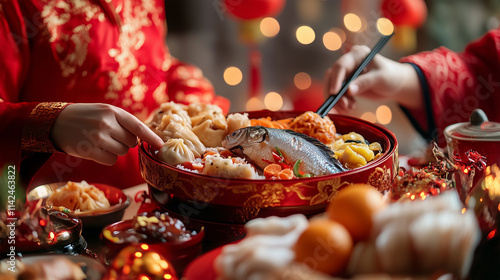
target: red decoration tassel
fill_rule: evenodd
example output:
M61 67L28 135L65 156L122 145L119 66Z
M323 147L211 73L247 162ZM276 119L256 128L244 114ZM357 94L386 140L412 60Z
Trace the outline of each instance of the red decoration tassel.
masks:
M249 98L258 97L261 91L262 82L261 75L261 53L258 49L257 47L252 46L249 55L250 69L249 74L250 72L250 83Z

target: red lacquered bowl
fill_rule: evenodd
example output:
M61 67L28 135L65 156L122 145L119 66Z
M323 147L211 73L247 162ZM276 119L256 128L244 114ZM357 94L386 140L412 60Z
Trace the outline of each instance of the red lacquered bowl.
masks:
M202 243L205 233L204 227L200 224L190 222L185 224L190 231L195 231L197 234L190 239L185 241L171 242L162 242L147 240L141 241L140 244L147 244L150 249L158 253L170 262L172 263L176 272L180 274L191 261L201 254L202 250ZM112 259L124 248L134 243L124 241L118 242L107 238L105 234L101 234L101 238L104 242L104 261L107 262ZM133 228L133 222L130 218L129 220L120 221L107 226L104 228L103 232L107 230L111 232L112 236L116 236L122 232L129 230Z
M336 127L338 133L345 134L353 131L361 134L370 142L378 142L382 145L384 152L383 156L363 167L341 173L324 176L291 180L255 180L218 178L182 170L158 160L150 151L147 143L141 143L139 151L140 170L143 177L152 189L151 193L154 199L163 206L181 215L205 221L241 225L254 218L274 215L285 216L297 213L314 214L324 211L325 207L338 190L353 183L368 183L382 190L386 190L398 171L398 146L396 138L393 133L381 126L357 118L340 115L329 115ZM295 117L303 112L285 111L278 112L266 111L248 112L250 119L270 116L273 119L279 119Z
M89 211L84 211L77 213L72 213L81 220L84 228L89 229L101 229L105 226L122 219L126 208L130 205L131 199L121 190L115 187L104 184L89 183L102 191L110 203L110 207L106 209ZM27 199L29 201L33 201L39 199L46 199L57 189L62 187L68 183L66 182L57 182L38 186L28 190Z

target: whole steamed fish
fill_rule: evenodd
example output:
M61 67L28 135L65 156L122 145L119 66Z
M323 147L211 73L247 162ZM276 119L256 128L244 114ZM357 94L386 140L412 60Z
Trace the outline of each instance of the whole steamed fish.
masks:
M300 159L302 163L300 167L301 171L317 176L326 175L341 172L346 170L338 160L333 156L333 152L325 145L318 140L309 136L289 130L276 129L259 126L252 126L239 129L226 136L222 143L223 147L231 151L238 156L244 157L249 161L263 169L271 162L275 162L272 153L277 147L289 163L293 163Z

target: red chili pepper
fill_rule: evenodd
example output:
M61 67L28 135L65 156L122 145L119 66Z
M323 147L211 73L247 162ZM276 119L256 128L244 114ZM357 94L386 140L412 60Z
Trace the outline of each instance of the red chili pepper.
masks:
M194 170L193 166L191 162L185 162L180 165L183 166L185 168L189 169Z
M269 164L272 164L275 163L270 161L265 159L260 159L263 161Z
M283 169L291 169L293 168L289 165L283 162L279 162L276 164L279 164L282 168Z
M284 162L284 158L277 154L278 153L272 152L272 155L276 163Z

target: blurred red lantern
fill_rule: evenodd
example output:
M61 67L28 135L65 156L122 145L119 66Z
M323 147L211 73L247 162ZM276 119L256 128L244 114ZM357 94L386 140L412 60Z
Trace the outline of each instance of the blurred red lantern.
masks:
M382 0L381 7L382 15L390 20L395 26L395 36L393 41L397 47L408 51L413 50L416 46L416 29L420 27L425 21L427 17L427 8L425 2L422 0Z
M425 2L422 0L382 0L382 12L383 16L391 20L393 24L398 25L408 25L417 28L421 26L425 21L427 16L427 8Z
M290 93L292 97L292 102L295 110L300 111L315 111L321 106L325 99L323 91L324 90L323 85L321 81L313 81L310 86L306 89L299 89L294 86L290 89Z
M284 6L285 0L224 0L224 4L228 12L237 18L245 20L250 20L274 15L280 12Z

